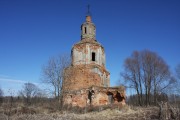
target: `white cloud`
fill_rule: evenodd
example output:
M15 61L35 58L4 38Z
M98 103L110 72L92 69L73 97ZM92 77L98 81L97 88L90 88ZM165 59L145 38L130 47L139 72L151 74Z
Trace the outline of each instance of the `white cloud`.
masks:
M19 83L26 83L28 81L19 80L6 78L0 78L0 81L8 82Z
M15 83L20 84L18 83L23 83L23 84L28 82L30 81L25 80L21 80L9 78L5 78L1 76L0 77L0 81L4 82ZM37 85L38 84L40 83L30 82Z

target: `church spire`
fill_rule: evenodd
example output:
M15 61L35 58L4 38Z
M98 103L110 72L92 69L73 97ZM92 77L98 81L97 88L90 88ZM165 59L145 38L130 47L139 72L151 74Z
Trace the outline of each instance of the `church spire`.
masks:
M94 24L92 23L90 9L90 5L87 6L88 10L87 8L86 20L81 26L81 39L87 39L85 38L89 39L90 38L95 40L96 32L96 28Z
M90 5L88 3L87 8L86 21L87 22L91 22L91 16L90 9Z
M85 16L91 16L90 9L90 5L88 3L87 8L87 15Z

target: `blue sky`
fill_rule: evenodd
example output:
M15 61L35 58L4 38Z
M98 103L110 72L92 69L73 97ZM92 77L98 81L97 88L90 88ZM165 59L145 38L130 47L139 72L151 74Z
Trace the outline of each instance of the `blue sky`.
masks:
M90 10L92 14L92 19L96 26L97 40L104 46L106 54L106 66L111 74L111 86L117 85L119 79L121 79L119 74L123 69L123 61L135 50L141 50L148 49L158 53L167 63L172 71L173 71L176 65L180 63L180 0L0 0L0 86L7 94L9 89L16 92L20 89L25 82L31 82L36 84L42 86L40 79L42 65L46 63L50 57L65 53L69 55L73 45L80 40L80 26L85 20L85 16L87 9L87 4L91 5Z

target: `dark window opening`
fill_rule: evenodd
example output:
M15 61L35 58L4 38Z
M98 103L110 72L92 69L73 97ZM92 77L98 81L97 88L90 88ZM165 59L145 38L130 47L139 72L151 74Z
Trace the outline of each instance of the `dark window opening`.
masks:
M114 99L113 94L112 92L107 92L109 104L110 104L114 103Z
M92 61L95 61L95 52L92 52Z
M92 102L92 97L95 93L94 90L90 90L88 96L88 98L91 105Z
M117 90L117 94L116 92L115 98L116 98L118 102L120 102L125 98L122 96L121 95Z
M86 28L85 26L85 28L85 35L87 31Z

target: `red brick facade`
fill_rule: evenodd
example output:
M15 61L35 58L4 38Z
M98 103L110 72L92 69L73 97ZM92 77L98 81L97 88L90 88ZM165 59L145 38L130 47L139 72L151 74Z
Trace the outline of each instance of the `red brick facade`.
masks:
M80 42L79 42L73 46L71 53L72 63L68 68L66 68L64 72L65 74L63 85L63 104L65 105L69 105L75 106L84 107L88 105L92 105L97 106L104 105L121 102L121 103L125 104L125 91L124 87L110 87L110 73L106 70L105 63L105 54L104 49L101 44L96 41L95 36L95 26L92 22L91 20L91 16L87 16L86 18L86 22L82 24L81 29L82 30L81 34L81 38Z

